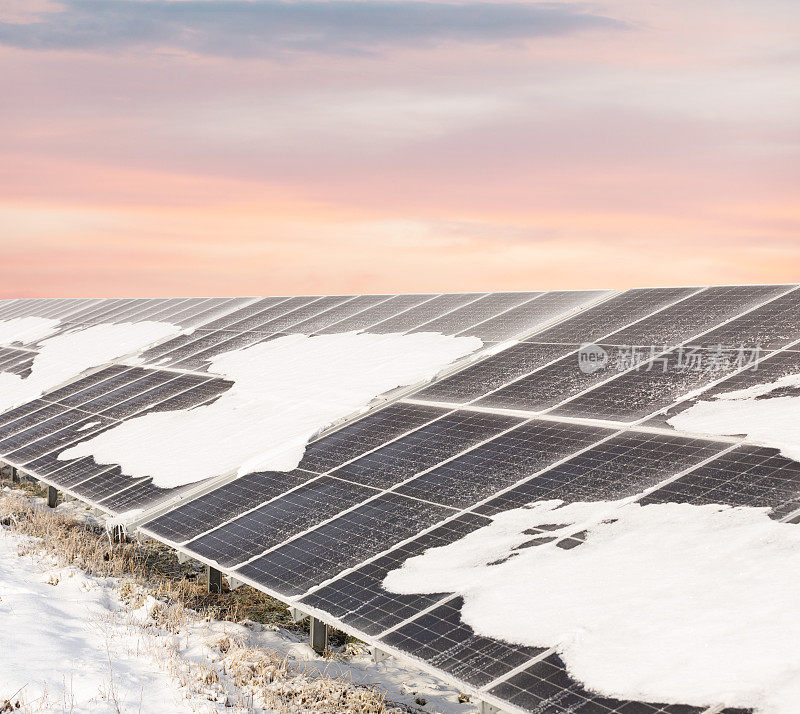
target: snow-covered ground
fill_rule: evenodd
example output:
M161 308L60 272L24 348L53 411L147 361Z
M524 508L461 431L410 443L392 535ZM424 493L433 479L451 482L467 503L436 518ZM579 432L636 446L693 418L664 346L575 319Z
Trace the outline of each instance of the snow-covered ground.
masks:
M340 659L322 659L309 648L302 634L255 623L237 624L200 618L178 606L170 607L126 581L91 576L73 567L60 567L47 557L27 547L34 540L15 533L9 528L0 527L0 630L4 647L0 672L0 711L5 700L22 702L22 712L139 712L145 714L167 712L269 712L266 699L236 685L238 673L260 671L267 677L287 666L292 677L276 675L272 688L276 697L332 679L360 685L373 685L389 699L412 709L449 714L474 714L474 706L458 702L458 692L428 674L388 660L375 665L365 650ZM58 507L79 514L87 512L75 501Z

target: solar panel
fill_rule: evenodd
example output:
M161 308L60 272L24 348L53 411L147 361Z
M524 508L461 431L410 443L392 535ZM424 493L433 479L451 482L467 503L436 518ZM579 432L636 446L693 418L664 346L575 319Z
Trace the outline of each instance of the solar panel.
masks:
M319 474L301 469L296 469L289 472L257 472L248 474L211 492L180 506L157 518L148 522L146 529L157 537L178 543L184 543L223 523L319 476Z
M410 499L393 493L386 493L370 501L284 543L268 553L235 568L234 572L275 592L289 596L303 594L306 590L379 553L398 542L414 535L439 522L452 513L451 509ZM349 545L344 551L341 546L345 541Z
M767 507L771 509L771 517L781 519L800 508L800 463L781 456L776 449L743 445L726 454L643 497L639 502L643 505L672 502L703 505L720 503L735 506Z
M441 317L464 306L477 301L486 295L486 293L465 293L461 294L453 294L439 295L418 305L376 324L371 325L368 331L381 334L397 332L404 332L412 330Z
M706 708L681 705L663 705L621 701L593 694L571 679L561 658L554 653L536 662L526 669L489 689L487 693L526 711L546 714L702 714Z
M770 286L731 286L707 288L649 317L639 321L613 334L613 343L619 345L671 346L679 344L708 329L753 308L786 292L789 288L785 286Z
M724 360L718 360L716 351L677 348L652 359L645 358L637 367L616 376L573 397L562 392L558 395L566 399L564 403L555 407L549 413L558 415L576 417L588 417L633 423L667 407L687 393L700 389L738 369L735 352L724 356Z
M456 597L382 637L381 641L410 655L426 661L433 666L450 674L457 679L477 687L482 687L528 661L545 650L541 648L519 646L475 634L471 627L462 622L460 615L463 599Z
M383 588L382 583L387 574L400 566L409 558L420 554L429 548L447 545L490 523L489 519L473 514L463 514L412 540L397 546L385 554L336 578L302 598L301 603L328 612L335 618L371 636L377 636L386 630L407 620L441 600L446 593L405 595L393 593Z
M299 467L319 473L324 473L358 457L424 425L442 417L448 413L447 409L398 402L376 412L370 414L328 435L324 439L311 442L307 447Z
M727 443L642 432L622 432L541 473L479 506L475 510L482 515L491 516L538 501L559 500L566 502L587 501L614 501L635 495L669 478L716 455L731 445Z
M457 334L473 334L485 342L503 341L532 331L545 325L595 301L604 295L605 291L552 291L543 294L514 308L502 312L496 316Z
M521 479L613 433L599 427L546 421L526 423L410 480L395 489L398 493L456 508L465 508L515 483Z
M148 349L139 364L104 364L0 415L0 455L14 465L114 514L141 509L142 531L382 647L424 663L471 693L506 708L532 712L684 714L706 711L696 707L613 700L588 691L572 679L555 651L512 644L477 634L461 619L462 597L449 592L401 595L382 588L386 575L432 547L451 544L489 523L495 515L541 501L615 501L634 498L642 507L663 503L722 504L770 509L771 518L791 522L800 508L800 464L763 445L669 433L664 419L694 403L686 394L703 388L702 399L798 373L800 328L796 316L800 292L793 286L735 286L708 288L643 288L612 295L603 291L237 298L81 299L1 302L0 321L22 316L53 318L63 333L109 322L164 321L194 330ZM209 405L232 386L229 381L204 373L214 356L288 334L330 334L363 330L376 333L421 332L476 336L496 350L397 401L387 394L310 442L298 467L288 472L262 471L235 477L229 474L171 489L158 488L149 476L130 477L116 464L97 464L92 456L64 461L57 457L65 449L139 415ZM26 378L35 364L37 347L0 344L0 371ZM582 546L586 530L555 538L548 526L531 528L523 547L552 544L565 550ZM721 361L718 353L759 345L757 372ZM608 352L604 369L582 371L579 356L585 343L596 343ZM705 369L681 369L678 343L704 365ZM654 347L631 362L630 345ZM769 396L795 395L789 385Z
M574 344L597 341L602 337L622 328L697 292L699 288L650 288L629 290L574 316L535 334L530 341Z
M388 300L339 322L335 322L324 328L317 330L316 334L327 334L361 330L369 330L372 326L388 320L437 297L433 294L419 294L415 295L395 295Z
M544 411L609 379L609 375L614 375L628 367L624 354L614 350L611 345L600 345L608 355L608 361L605 369L594 372L587 372L580 369L579 355L576 344L569 354L534 370L528 374L498 389L487 392L473 402L475 406L536 412Z
M728 347L753 346L757 345L766 350L778 349L800 339L800 322L797 317L800 306L800 290L795 286L791 291L759 308L751 311L733 320L711 332L703 335L704 344L711 345L721 344Z
M786 376L800 374L800 352L792 350L767 353L755 361L730 375L725 376L717 383L709 387L693 398L682 400L649 419L645 424L667 428L669 419L694 405L701 400L711 400L722 394L747 389L754 386L773 383ZM796 394L795 390L790 387L783 387L771 392L772 396L779 396L783 394Z
M453 412L416 430L332 471L333 476L353 482L381 489L388 488L412 476L416 473L440 463L474 445L491 438L497 434L521 423L518 418L471 412Z
M424 323L414 328L415 332L428 331L451 335L471 329L483 322L531 301L541 296L543 293L491 293L482 297L440 317Z
M571 345L523 343L516 344L465 369L438 381L415 393L414 399L457 404L465 404L487 393L498 389L569 353L574 352L575 347Z

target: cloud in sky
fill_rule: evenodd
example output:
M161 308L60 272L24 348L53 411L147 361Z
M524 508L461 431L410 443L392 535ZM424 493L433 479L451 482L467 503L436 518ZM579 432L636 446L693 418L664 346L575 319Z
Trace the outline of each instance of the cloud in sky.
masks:
M626 27L625 22L590 12L581 6L558 3L475 2L471 3L426 2L411 0L297 0L290 2L271 0L65 0L58 11L42 13L33 22L0 22L0 45L35 50L94 50L111 51L134 47L160 48L206 55L237 57L268 57L290 53L356 54L396 46L436 45L449 42L494 43L560 35L591 29L619 30Z

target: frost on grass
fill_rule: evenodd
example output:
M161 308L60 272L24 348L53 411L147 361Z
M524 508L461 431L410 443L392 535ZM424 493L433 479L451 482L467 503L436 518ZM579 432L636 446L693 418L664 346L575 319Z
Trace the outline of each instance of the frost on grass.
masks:
M475 337L449 337L437 333L395 334L367 334L346 333L320 336L290 335L217 356L211 360L210 371L232 380L235 384L211 404L189 410L158 412L137 417L60 453L60 460L91 456L100 464L119 464L129 476L151 476L155 485L167 489L233 471L242 474L260 470L289 471L298 465L308 441L327 425L363 409L377 396L392 389L429 379L451 362L479 348L482 343Z
M678 430L711 435L746 435L751 440L779 449L783 455L794 460L800 460L800 375L787 375L773 382L717 395L711 400L700 401L688 409L668 420L669 424Z
M431 549L388 574L383 586L397 593L457 593L465 597L461 618L479 634L525 645L558 648L572 676L596 693L620 699L705 706L718 704L755 709L764 714L796 714L800 690L800 528L769 519L768 509L670 503L643 506L628 502L572 503L548 501L498 514L489 525L448 546ZM555 542L525 548L532 539L530 529L547 525L557 537L586 530L586 542L571 549L560 548Z
M100 366L131 353L137 353L155 342L180 333L182 328L168 323L156 322L140 322L138 323L103 324L76 331L61 334L39 341L30 374L26 377L8 373L0 373L0 411L12 408L37 398L44 393L78 376L89 369ZM29 338L34 334L39 337L46 332L51 332L56 321L46 320L38 327L31 327L25 334ZM6 323L0 325L0 332L6 338L5 343L13 341L11 335L16 334ZM41 318L25 318L25 320L41 320Z

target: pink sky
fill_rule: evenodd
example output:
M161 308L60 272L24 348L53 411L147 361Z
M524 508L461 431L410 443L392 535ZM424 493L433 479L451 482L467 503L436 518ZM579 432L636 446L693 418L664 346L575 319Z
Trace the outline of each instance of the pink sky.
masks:
M594 3L420 3L415 0L295 0L289 6L272 0L65 0L6 0L0 9L0 266L0 296L251 294L487 290L800 281L800 5L794 0L612 0Z

